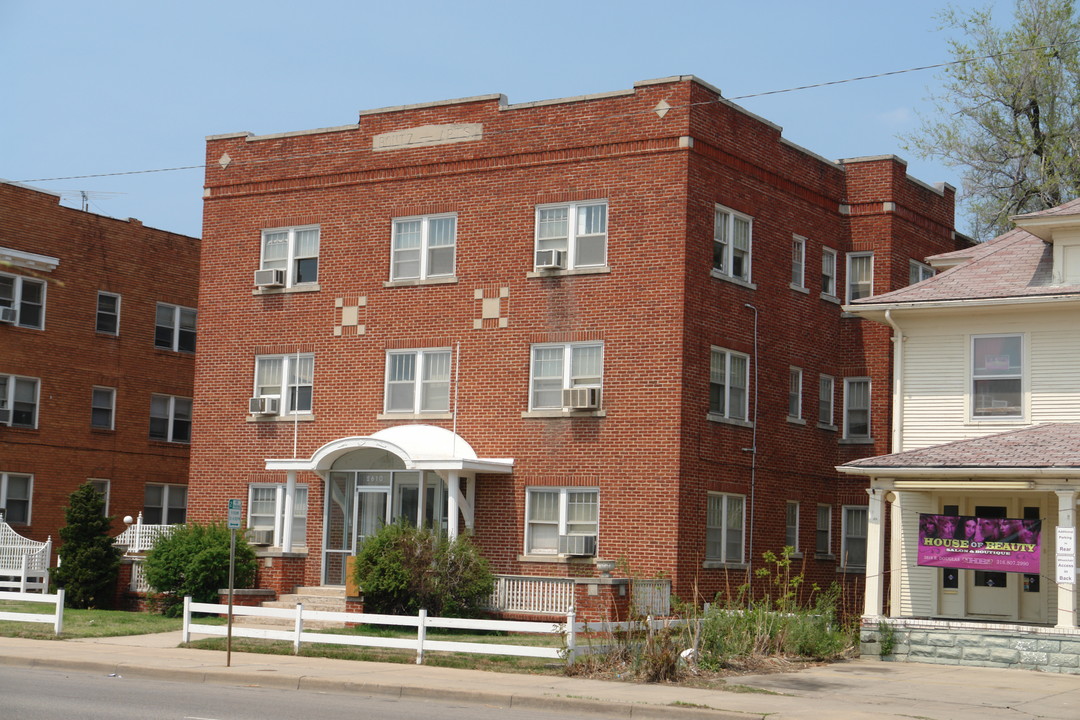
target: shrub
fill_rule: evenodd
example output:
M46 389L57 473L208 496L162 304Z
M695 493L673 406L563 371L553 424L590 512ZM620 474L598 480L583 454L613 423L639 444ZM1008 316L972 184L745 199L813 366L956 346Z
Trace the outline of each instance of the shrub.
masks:
M191 523L180 526L157 540L147 556L144 568L147 581L152 588L161 595L156 601L157 607L166 615L175 617L181 613L183 597L189 594L195 602L217 602L218 590L228 586L230 542L230 530L220 523L205 525ZM234 587L250 587L254 580L256 567L254 551L239 532L236 543Z
M105 497L87 481L77 488L69 497L69 504L65 509L66 525L58 531L62 543L58 551L60 563L53 576L57 585L65 589L66 605L72 608L90 608L99 609L111 607L122 552L114 546L110 536L111 518L104 515Z
M357 556L355 577L363 593L365 610L372 613L416 615L421 608L434 616L461 617L476 615L494 590L494 578L486 561L466 535L452 540L427 528L415 528L400 521L383 527L379 532L365 540Z

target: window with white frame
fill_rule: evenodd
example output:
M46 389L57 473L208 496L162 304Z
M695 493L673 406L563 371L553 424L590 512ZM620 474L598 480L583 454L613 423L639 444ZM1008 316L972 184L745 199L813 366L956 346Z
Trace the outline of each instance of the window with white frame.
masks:
M150 439L178 443L189 443L191 438L192 399L168 395L152 394L151 399L149 434Z
M815 537L815 553L818 555L831 555L832 507L829 505L818 504L817 511Z
M792 249L791 285L797 288L805 288L805 282L806 239L797 235L793 236Z
M713 273L719 275L749 282L751 278L752 218L748 216L718 205L715 210L714 221Z
M455 267L456 229L456 215L448 214L393 219L391 255L391 280L422 279L454 276Z
M800 506L797 501L786 501L786 507L785 530L785 545L792 548L795 554L800 553L799 542L799 512Z
M709 411L710 415L729 419L746 420L748 416L749 355L721 348L713 347L711 351Z
M103 498L102 515L108 517L110 486L110 480L106 479L89 478L87 481Z
M25 428L37 428L37 423L40 381L36 378L23 377L11 375L0 375L0 425Z
M33 475L23 474L0 472L0 509L4 509L3 518L10 524L30 524Z
M91 414L91 428L109 430L114 429L115 404L115 389L106 387L92 387Z
M530 381L530 410L563 408L562 391L567 388L582 387L602 387L603 345L598 342L584 342L563 344L536 344L532 346Z
M317 282L320 238L320 226L305 226L268 229L262 231L260 270L281 270L284 276L284 283L286 287Z
M842 548L841 565L844 569L859 570L864 570L866 565L867 519L868 508L864 506L844 506L842 520Z
M197 313L196 309L164 303L157 303L155 318L155 336L154 343L156 348L174 351L191 353L195 352Z
M819 375L819 382L818 407L818 423L822 425L834 426L834 400L835 382L833 376L823 375Z
M1017 418L1023 416L1023 335L1011 335L972 336L971 411L972 417L976 419Z
M869 378L844 378L844 420L843 437L849 439L867 439L871 438L870 415L871 384Z
M707 504L706 549L706 560L718 561L724 563L739 564L744 562L745 496L721 493L709 493Z
M847 253L847 301L850 302L873 295L873 252Z
M565 487L527 488L526 495L526 513L525 554L555 555L560 553L560 537L581 536L598 536L598 499L599 493L598 489Z
M384 406L386 413L401 413L448 412L449 406L451 351L447 348L433 349L392 350L387 352Z
M283 531L283 520L287 487L282 484L254 484L249 486L248 521L248 528L255 530L268 530L273 534L274 544L280 544ZM307 485L297 484L294 497L292 533L293 545L304 545L306 541L307 526L308 490Z
M800 368L792 367L789 370L788 416L789 419L802 419L802 398L803 372Z
M837 297L837 252L830 248L822 248L822 262L821 293L826 296L833 297Z
M588 201L584 202L537 206L536 211L536 267L555 266L567 269L601 267L607 265L607 220L608 208L607 201Z
M278 398L278 415L297 414L310 414L312 409L314 354L285 354L261 356L256 357L255 366L255 397Z
M112 335L117 335L119 331L119 320L121 296L113 293L99 291L97 295L97 302L95 322L95 332Z
M14 310L14 316L11 322L15 325L28 328L43 329L45 304L45 282L20 275L15 275L0 273L0 308L10 308Z
M920 282L934 276L937 272L931 267L923 263L913 260L909 260L909 285Z
M144 488L143 520L145 524L154 525L162 525L183 524L186 520L187 487L183 485L148 483Z

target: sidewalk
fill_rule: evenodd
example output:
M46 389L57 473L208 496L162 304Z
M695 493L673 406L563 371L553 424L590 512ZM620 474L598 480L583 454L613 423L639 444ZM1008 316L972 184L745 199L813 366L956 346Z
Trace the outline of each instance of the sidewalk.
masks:
M173 681L241 685L491 704L508 708L525 708L638 719L665 718L753 719L924 718L934 720L984 720L997 717L1073 720L1080 717L1080 676L909 663L884 663L874 660L858 660L783 674L755 675L732 678L729 683L762 692L706 690L666 685L640 685L573 678L511 674L423 666L242 653L232 653L232 667L225 668L225 652L178 648L180 632L151 635L63 641L0 638L0 665L78 670Z

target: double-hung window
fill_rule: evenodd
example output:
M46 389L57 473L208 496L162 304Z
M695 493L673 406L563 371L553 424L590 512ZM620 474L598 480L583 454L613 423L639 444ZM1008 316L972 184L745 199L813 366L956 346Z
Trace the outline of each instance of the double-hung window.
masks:
M870 297L873 293L873 252L847 253L847 302L851 302L866 297Z
M735 564L744 563L745 496L720 493L709 493L707 504L706 543L706 560Z
M870 414L871 392L871 383L869 378L844 378L844 421L843 436L848 439L867 440L871 438Z
M103 502L102 511L102 515L107 517L108 515L110 492L110 480L104 479L89 478L86 482L90 484L98 493L102 495Z
M909 260L909 285L920 282L934 276L937 272L931 267L923 263L913 260Z
M12 375L0 375L0 425L7 425L13 427L36 428L37 422L40 381L36 378L21 377Z
M1023 415L1022 393L1023 377L1023 340L1021 335L972 336L972 417L976 419L1017 418Z
M152 394L151 399L149 434L150 439L178 443L190 443L191 437L192 399L168 395Z
M273 535L275 545L280 545L282 535L286 492L286 486L281 484L254 484L249 487L249 503L248 528L255 530L269 530ZM297 484L295 489L292 530L293 545L305 545L307 528L306 524L308 501L308 486Z
M4 321L21 327L43 329L44 323L45 293L45 282L20 275L16 275L0 273L0 316Z
M91 428L109 430L114 430L115 400L115 389L106 387L92 387L91 416Z
M799 289L804 289L805 283L806 238L798 236L794 236L792 245L791 287Z
M818 504L817 509L815 536L815 553L818 555L831 555L831 547L832 509L830 505Z
M749 355L720 348L713 347L711 351L709 413L714 416L745 421L748 417Z
M834 299L837 295L837 252L830 248L823 248L822 257L821 294Z
M802 401L803 379L803 372L800 368L790 367L789 372L788 419L797 420L802 419Z
M119 320L121 296L117 294L99 291L97 295L97 302L95 324L95 332L111 335L117 335L119 331Z
M320 226L308 226L267 229L262 231L260 270L281 270L285 287L317 282L319 256Z
M844 569L855 570L864 570L866 565L867 547L866 549L868 509L866 506L844 506L842 520L842 549L841 564Z
M183 485L169 484L153 484L147 483L144 488L144 494L143 519L145 524L153 525L172 524L183 524L186 520L187 487Z
M0 509L4 509L3 519L12 524L29 524L30 520L32 486L33 476L26 474L0 472Z
M603 346L599 341L563 344L537 344L532 346L530 382L530 410L563 408L562 396L564 389L579 387L602 387Z
M196 344L197 309L164 303L157 303L155 318L155 336L154 343L156 348L180 352L194 353Z
M800 506L797 501L787 501L786 506L785 529L785 545L792 548L795 554L800 553L799 542L799 514Z
M455 269L456 228L456 215L450 214L394 219L391 255L391 280L423 279L453 277Z
M749 282L751 278L752 218L725 207L716 206L714 218L713 273L720 276L733 278Z
M526 512L525 553L540 555L573 554L595 554L595 541L598 531L598 499L599 493L598 489L545 487L528 489L526 493Z
M536 210L536 269L559 269L598 268L607 265L607 201L589 201L585 202L538 206Z
M403 413L448 412L449 405L451 351L446 348L436 349L393 350L387 352L384 406L386 413Z
M257 356L255 367L255 397L278 399L278 415L297 414L310 414L312 409L314 358L313 354L286 354L282 355Z
M834 392L835 382L833 377L826 375L819 375L819 382L818 405L818 421L819 425L834 426Z

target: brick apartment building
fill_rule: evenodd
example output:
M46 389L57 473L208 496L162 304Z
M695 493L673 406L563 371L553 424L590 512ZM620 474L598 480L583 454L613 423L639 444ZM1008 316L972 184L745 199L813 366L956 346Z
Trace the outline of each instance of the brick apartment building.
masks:
M57 194L14 183L0 181L0 507L6 508L6 519L18 533L37 540L57 539L70 493L89 479L106 494L107 512L120 518L143 512L146 523L182 523L185 517L194 357L199 240L143 226L137 219L122 221L59 205ZM125 527L117 518L115 531Z
M238 133L208 137L197 367L189 518L222 519L228 498L244 498L253 539L264 544L260 583L285 593L294 585L343 585L348 555L378 525L402 516L457 532L467 528L499 574L555 578L598 578L597 559L622 560L614 576L667 577L680 597L711 596L742 583L765 551L793 545L808 579L824 584L859 573L865 561L866 483L836 473L839 463L889 451L891 345L888 329L841 313L841 302L907 285L931 272L919 259L967 245L953 230L954 190L908 178L903 161L889 155L830 162L781 138L781 129L721 98L718 90L692 76L638 82L632 90L512 105L500 94L361 112L358 124L265 136Z

